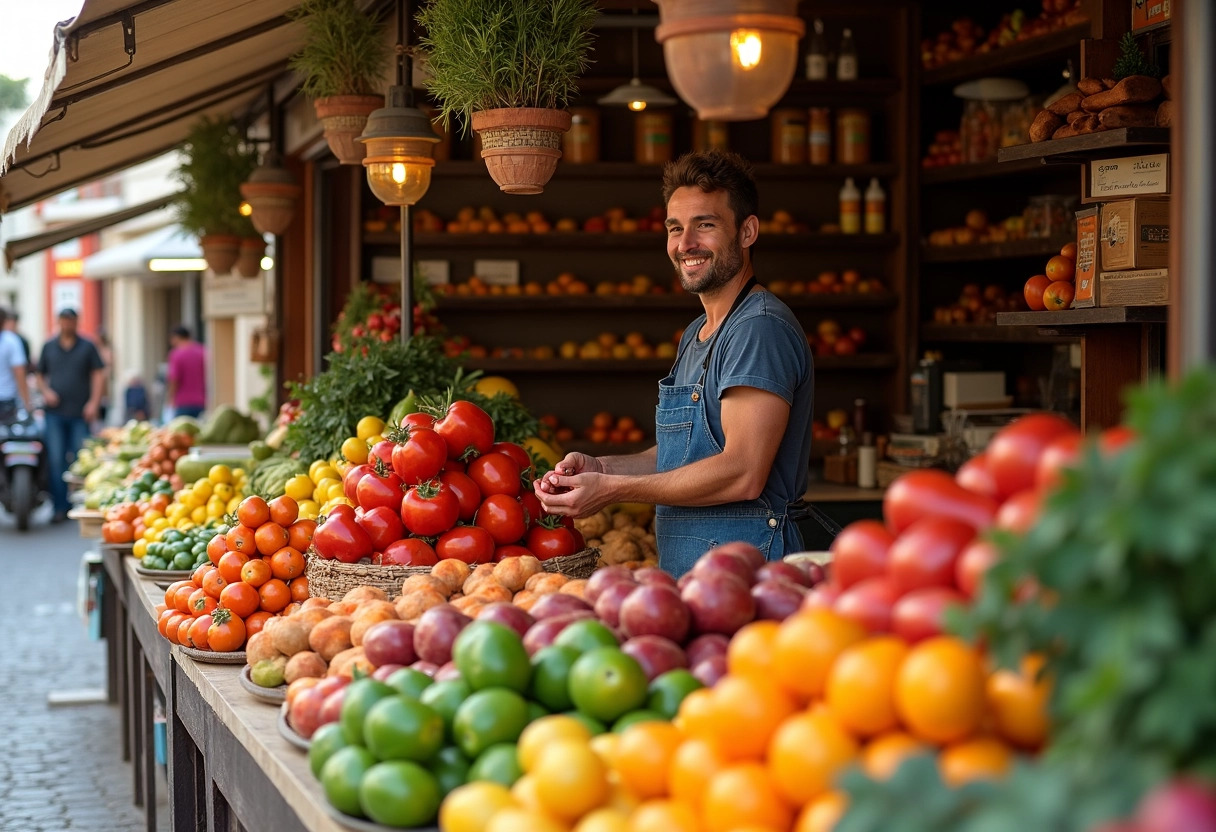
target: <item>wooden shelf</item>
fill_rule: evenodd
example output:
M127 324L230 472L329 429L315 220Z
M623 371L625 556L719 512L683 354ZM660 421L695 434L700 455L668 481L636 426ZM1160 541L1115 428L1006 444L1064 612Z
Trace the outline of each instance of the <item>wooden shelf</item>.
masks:
M659 232L613 233L553 232L539 234L441 233L415 233L414 245L417 250L464 250L469 249L510 250L619 249L664 251L665 235ZM811 232L761 235L761 244L765 250L837 249L844 250L863 249L888 250L898 246L899 234L832 234ZM398 232L364 232L363 243L367 246L391 246L396 252L400 244Z
M889 178L898 175L899 169L895 163L880 162L857 165L786 165L771 163L755 163L753 168L758 179L807 180L824 179L833 180L852 176L856 179ZM656 183L660 181L663 166L628 162L603 161L580 164L561 162L557 168L552 181L596 179L635 179ZM484 162L479 160L438 161L433 171L433 178L474 178L489 177Z
M1037 238L997 243L951 246L922 246L921 260L926 263L973 262L1050 256L1058 254L1063 245L1073 240L1072 236L1053 238Z
M594 456L610 456L636 454L655 446L655 439L647 439L639 442L613 443L596 443L585 439L578 438L558 443L565 452L579 452Z
M898 78L864 78L853 81L830 80L814 81L802 79L793 80L777 107L793 102L824 100L882 99L900 91L901 85ZM586 98L604 94L630 81L626 76L583 76L578 83L578 97ZM670 93L675 93L668 77L642 77L641 82Z
M1098 158L1107 158L1148 148L1168 148L1170 144L1170 129L1157 127L1138 127L1110 130L1067 138L998 149L998 158L1001 163L1012 163L1032 159L1052 163L1077 163Z
M674 362L674 358L665 358L617 360L613 359L545 359L494 358L466 359L463 364L469 369L476 369L491 373L635 373L652 375L666 373ZM865 353L851 356L823 356L813 358L816 372L841 371L873 371L893 369L897 363L897 358L894 354L876 353Z
M1079 52L1080 40L1091 36L1091 25L1087 22L1058 30L938 67L922 71L922 83L926 86L961 82L987 76L996 76L1029 66L1045 62Z
M1031 344L1036 343L1053 344L1068 340L1066 337L1045 335L1035 330L1024 328L993 325L955 325L931 323L923 323L920 328L920 337L922 342L935 343L1018 343Z
M565 295L551 296L505 295L468 297L438 296L438 309L439 313L497 311L545 311L586 309L607 311L639 309L676 310L691 313L701 309L697 299L693 295L668 293L660 295ZM890 293L808 294L780 297L790 308L825 309L884 309L896 307L898 298Z
M949 183L981 181L988 179L1028 174L1047 176L1066 174L1075 177L1075 172L1057 166L1046 164L1040 158L1022 160L1015 162L1004 162L995 161L963 164L921 169L920 178L922 185L933 185Z
M1147 306L1143 307L1105 307L1054 311L997 313L997 324L1001 326L1033 326L1051 329L1070 326L1096 326L1116 324L1143 324L1166 323L1168 319L1168 306Z

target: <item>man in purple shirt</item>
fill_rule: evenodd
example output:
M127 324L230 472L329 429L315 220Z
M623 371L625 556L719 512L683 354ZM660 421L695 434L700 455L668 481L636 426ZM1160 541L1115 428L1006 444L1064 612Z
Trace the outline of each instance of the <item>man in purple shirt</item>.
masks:
M175 416L199 417L206 406L206 352L203 346L192 339L190 330L183 326L177 326L171 331L170 340L172 346L168 360L168 382L167 397L173 408Z

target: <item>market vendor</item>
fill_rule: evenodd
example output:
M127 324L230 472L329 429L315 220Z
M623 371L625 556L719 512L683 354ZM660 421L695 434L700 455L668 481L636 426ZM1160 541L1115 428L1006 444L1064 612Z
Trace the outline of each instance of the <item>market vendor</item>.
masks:
M685 155L664 169L663 193L667 209L667 250L683 288L699 297L706 312L685 329L671 373L659 382L655 448L634 455L601 457L570 453L534 487L544 508L554 514L587 516L614 502L629 501L656 503L656 534L661 567L675 575L685 573L706 550L719 543L740 540L755 544L771 561L802 548L795 519L804 509L800 500L806 489L810 450L814 376L812 358L802 326L788 307L756 282L751 251L758 238L758 193L748 162L732 152L711 151Z

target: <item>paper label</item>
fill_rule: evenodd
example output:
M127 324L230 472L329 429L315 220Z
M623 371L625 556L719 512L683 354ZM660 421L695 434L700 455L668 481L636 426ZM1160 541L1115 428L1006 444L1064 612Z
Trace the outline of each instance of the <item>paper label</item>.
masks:
M1090 198L1104 199L1153 194L1167 194L1169 189L1168 153L1094 161L1090 166Z

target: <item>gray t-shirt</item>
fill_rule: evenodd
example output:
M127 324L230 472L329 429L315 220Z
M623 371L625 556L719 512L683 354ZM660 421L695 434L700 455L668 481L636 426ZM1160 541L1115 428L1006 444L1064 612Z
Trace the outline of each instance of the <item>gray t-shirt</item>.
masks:
M71 349L65 350L57 337L48 340L41 350L37 370L59 397L59 404L48 411L67 418L78 418L83 416L83 410L90 397L93 371L104 368L104 364L94 344L86 338L78 337Z
M814 392L814 371L812 355L802 327L788 306L768 291L756 291L748 295L723 326L716 340L704 383L706 411L712 436L721 447L725 443L721 420L721 396L728 388L739 386L752 387L776 394L790 404L791 408L786 430L762 495L775 510L802 497L807 488ZM675 370L675 385L691 385L700 380L706 353L715 336L698 342L697 335L707 319L703 314L685 329L679 348L681 355Z

